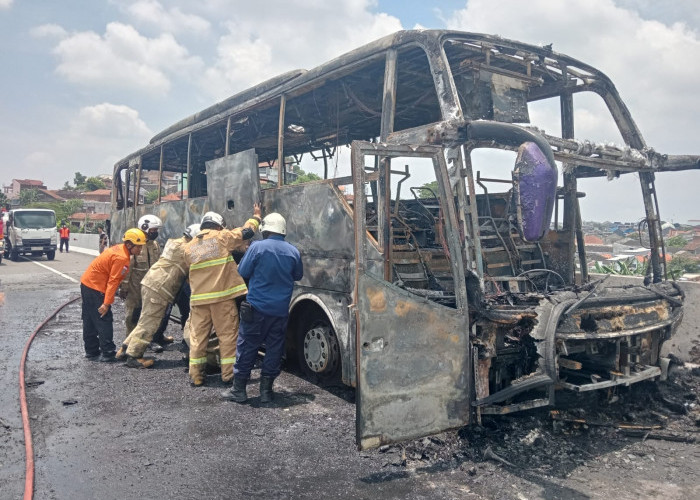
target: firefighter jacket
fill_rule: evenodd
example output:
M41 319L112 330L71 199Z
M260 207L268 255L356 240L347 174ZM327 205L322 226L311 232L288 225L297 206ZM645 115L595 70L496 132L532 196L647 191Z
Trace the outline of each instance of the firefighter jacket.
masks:
M123 243L107 249L96 258L92 262L83 274L81 278L81 283L87 287L105 294L103 303L110 306L114 301L114 297L118 287L129 271L130 257L129 251Z
M152 265L144 277L141 283L142 287L148 288L164 298L169 302L174 302L179 290L188 274L188 269L185 261L184 248L187 240L184 236L176 239L169 239L166 244L158 261Z
M231 254L234 250L244 251L246 247L246 242L243 237L244 229L258 230L259 221L255 219L249 219L243 227L230 230L221 230L207 229L203 230L190 242L185 245L185 260L189 267L189 278L192 295L190 299L192 306L216 303L231 299L247 293L247 288L243 279L238 273L236 264Z
M141 282L151 266L157 262L161 254L160 246L156 241L148 240L139 255L132 256L129 272L125 278L122 287L128 294L128 301L135 304L141 304Z

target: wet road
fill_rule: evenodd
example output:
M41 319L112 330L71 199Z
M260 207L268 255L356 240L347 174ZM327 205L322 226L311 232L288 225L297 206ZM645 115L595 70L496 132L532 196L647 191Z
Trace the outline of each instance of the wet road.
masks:
M174 347L157 356L158 362L153 370L131 370L120 364L99 364L84 360L81 343L80 302L70 305L36 337L27 362L28 399L36 459L36 498L76 499L109 498L411 498L434 497L435 489L407 476L384 481L386 456L377 452L357 453L354 444L354 407L351 390L340 389L337 396L286 372L276 381L276 389L283 393L275 407L259 408L256 385L250 385L251 405L239 405L219 400L218 394L224 388L215 376L210 376L206 388L190 387L181 355ZM24 454L18 398L18 370L21 351L32 330L59 305L79 293L78 279L93 257L72 252L58 255L53 263L44 259L0 263L0 292L5 298L0 310L0 349L3 402L0 419L11 428L1 428L0 489L2 498L21 498L24 478ZM115 341L124 338L123 310L120 303L115 304ZM173 325L170 331L180 340L180 331ZM457 498L446 491L442 498ZM260 372L253 372L254 383Z
M68 307L36 337L27 362L28 400L36 462L35 498L40 499L306 499L396 499L533 498L568 499L607 498L613 490L617 499L699 497L700 458L697 445L628 439L600 429L576 428L554 434L547 413L490 421L488 426L458 433L452 432L380 451L358 452L355 447L353 390L345 388L319 388L285 371L275 383L282 395L274 406L262 408L257 403L257 384L249 386L252 404L240 405L219 400L218 395L223 388L216 376L210 376L206 388L190 387L185 365L175 346L161 354L153 370L131 370L121 364L105 365L83 359L79 302ZM21 498L24 486L24 448L18 398L18 370L22 350L33 329L59 305L79 294L78 279L93 257L72 252L57 255L55 261L1 261L0 270L0 499ZM115 341L124 338L122 303L115 304ZM510 468L486 457L491 448L516 465ZM179 328L171 325L169 333L181 340ZM254 383L260 372L253 371Z

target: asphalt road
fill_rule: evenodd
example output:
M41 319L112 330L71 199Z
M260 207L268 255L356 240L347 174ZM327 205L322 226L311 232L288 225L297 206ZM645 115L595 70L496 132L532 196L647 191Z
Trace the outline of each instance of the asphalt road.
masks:
M626 438L587 426L554 431L547 413L490 420L481 428L463 430L376 451L357 452L354 442L354 390L345 387L320 388L286 371L277 379L275 389L283 394L274 406L259 407L256 385L249 386L252 404L238 405L218 399L223 386L211 375L205 388L190 387L185 365L175 346L160 355L153 370L132 370L120 364L99 364L83 359L79 301L63 310L35 339L27 364L28 399L36 461L36 499L249 499L326 499L365 498L369 499L556 498L569 499L608 498L613 491L616 498L699 498L700 458L697 445ZM93 257L72 252L49 262L44 258L0 263L0 499L21 498L24 486L24 447L18 397L18 375L21 352L33 329L57 307L79 293L78 279ZM123 307L115 303L115 341L124 338ZM639 395L630 394L633 409L640 406ZM181 340L180 330L173 324L169 332ZM508 460L510 466L490 457L494 453ZM687 405L697 401L683 392ZM694 424L683 419L684 431ZM684 384L697 388L692 378Z

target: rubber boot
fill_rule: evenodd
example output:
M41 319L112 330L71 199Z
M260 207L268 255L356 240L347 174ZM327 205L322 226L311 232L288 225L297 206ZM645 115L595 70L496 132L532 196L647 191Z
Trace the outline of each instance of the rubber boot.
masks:
M128 344L122 344L118 350L115 355L115 358L120 361L125 359L126 357L126 352L128 348Z
M239 403L243 403L247 400L246 387L248 379L244 379L239 377L234 377L233 382L233 387L229 390L222 392L221 395L222 398L231 401Z
M206 375L204 369L202 365L189 365L189 374L191 382L193 386L197 387L205 385L206 381Z
M274 398L273 385L275 379L274 377L262 376L260 380L260 403L267 403L272 402Z
M131 356L127 356L126 366L132 368L149 368L153 366L154 360L150 358L136 358Z

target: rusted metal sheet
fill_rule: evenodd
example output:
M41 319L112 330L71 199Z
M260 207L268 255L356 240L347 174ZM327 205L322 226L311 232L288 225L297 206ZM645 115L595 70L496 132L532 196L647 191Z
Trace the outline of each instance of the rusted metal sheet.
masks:
M471 369L467 318L459 311L419 298L380 279L363 274L359 278L359 299L358 306L361 325L358 329L359 364L358 368L357 425L358 446L362 449L413 438L464 425L469 422L469 373Z
M236 154L216 159L206 163L207 179L207 190L209 202L209 210L214 211L222 215L228 228L240 227L252 216L254 203L260 203L260 187L258 161L255 150L251 149Z

